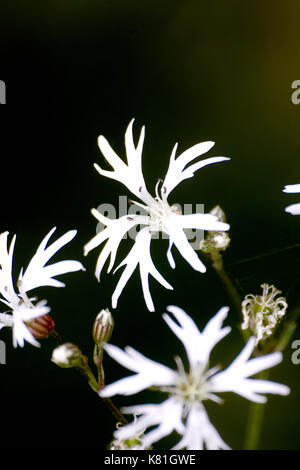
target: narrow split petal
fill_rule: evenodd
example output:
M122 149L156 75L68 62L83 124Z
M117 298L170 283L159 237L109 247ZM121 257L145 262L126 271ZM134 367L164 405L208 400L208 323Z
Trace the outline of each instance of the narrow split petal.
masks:
M181 181L194 176L195 171L207 165L228 160L230 159L226 157L211 157L196 163L186 168L185 167L193 160L207 152L213 147L214 143L209 141L197 144L188 149L175 159L175 153L177 148L177 144L174 148L171 156L168 170L163 183L164 193L166 198Z
M154 306L149 288L149 273L163 286L168 289L173 289L171 285L164 279L155 267L151 258L150 249L151 235L147 229L143 229L137 236L133 247L127 256L117 268L118 269L123 266L126 266L120 278L112 297L112 304L113 308L116 308L119 297L129 279L136 268L139 265L144 297L147 306L150 311L154 311Z
M182 420L182 404L177 400L173 398L170 398L161 404L151 404L128 407L123 408L122 411L127 414L141 415L128 425L120 427L114 434L115 437L119 439L127 439L135 435L139 435L152 426L157 426L153 430L146 434L141 438L144 447L148 447L174 431L180 433L184 432L184 426Z
M290 205L285 208L285 211L293 215L300 215L300 203L296 203L291 205Z
M178 218L181 217L175 214L171 214L165 222L164 224L165 230L169 234L173 244L174 244L182 256L195 270L203 273L206 272L206 268L199 258L197 254L189 242L184 231L178 223ZM169 251L169 262L170 260L170 253Z
M94 166L101 175L114 179L122 183L134 194L145 202L150 203L154 200L147 191L142 171L141 160L141 156L144 138L144 127L142 129L137 147L135 147L133 139L133 119L129 124L125 134L125 143L128 166L121 159L113 150L106 139L102 136L99 136L98 143L100 150L107 161L112 167L114 171L108 171L101 169L96 163Z
M105 388L100 391L100 396L107 397L119 394L129 395L137 393L152 386L163 386L172 384L175 380L176 374L173 370L144 356L132 348L128 347L123 351L117 347L106 343L103 347L107 353L126 368L136 372L136 374L122 379L106 386Z
M180 449L193 450L229 450L230 448L223 440L215 428L210 421L208 416L203 406L193 408L189 413L185 430L182 438L173 449L176 450Z
M45 265L54 254L73 239L78 231L72 229L46 248L46 246L51 236L56 228L53 228L46 236L41 243L32 259L31 260L24 274L21 272L19 279L21 282L23 292L27 292L37 287L44 286L64 287L63 283L54 279L53 276L85 269L81 263L77 261L70 261L62 263L57 263L45 267Z
M283 188L283 192L290 193L300 193L300 184L295 184L291 185L286 185L284 189Z

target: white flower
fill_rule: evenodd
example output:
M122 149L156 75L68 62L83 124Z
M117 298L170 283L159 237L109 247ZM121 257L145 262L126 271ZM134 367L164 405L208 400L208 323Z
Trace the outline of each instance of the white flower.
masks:
M219 221L217 217L210 214L196 214L180 215L175 205L169 205L167 199L169 195L180 182L193 176L198 169L213 163L230 160L226 157L213 157L194 163L187 167L187 165L201 155L209 151L215 143L205 142L194 145L175 158L177 143L173 148L167 173L163 182L159 181L155 189L156 198L152 197L146 187L142 171L141 158L145 132L145 127L142 128L137 147L134 143L132 129L134 120L131 120L125 134L125 144L127 160L127 165L123 162L110 146L106 139L102 135L98 139L98 145L108 163L112 166L113 171L107 171L94 164L96 170L102 175L117 180L125 185L143 203L134 201L136 205L142 208L146 215L137 215L123 216L117 219L110 219L104 216L95 209L92 209L92 215L107 227L99 233L83 247L86 256L90 251L104 242L106 242L98 258L95 273L98 281L104 265L110 257L110 261L107 272L110 272L115 262L116 254L120 243L125 234L132 228L139 225L142 229L137 236L133 247L124 260L115 270L125 265L125 268L112 297L112 307L116 308L119 296L136 267L139 266L143 291L148 310L155 311L149 288L149 273L167 289L172 289L171 285L164 279L156 269L151 259L150 251L151 235L160 232L166 234L169 239L167 258L171 267L175 269L175 262L171 252L173 244L189 264L196 270L203 273L206 269L189 242L185 233L185 229L192 229L218 231L225 231L229 229L229 225Z
M285 210L287 212L294 215L300 215L300 203L295 203L297 204L293 204L286 207ZM290 193L300 193L300 184L294 184L292 185L287 185L283 190L283 192Z
M177 371L149 359L130 347L126 347L124 351L111 344L105 344L104 349L113 358L135 374L108 385L99 392L101 397L108 397L118 394L131 395L149 387L155 387L168 394L168 398L161 404L145 404L123 408L123 412L139 416L136 420L118 429L113 435L118 439L127 439L144 431L149 427L157 426L141 437L142 443L146 448L175 430L182 438L174 448L179 449L185 448L189 450L216 449L228 449L228 447L210 421L204 406L204 401L211 400L218 403L223 402L216 393L233 392L257 403L262 403L266 401L265 393L286 395L290 392L287 386L266 380L254 379L250 377L281 362L283 355L279 352L249 359L255 347L256 339L251 337L236 359L224 370L220 371L218 367L209 368L209 358L213 347L231 331L230 326L222 327L229 309L224 306L208 323L201 333L192 319L181 309L171 305L167 310L175 316L176 322L167 314L163 315L164 320L184 345L189 363L189 370L185 370L182 361L177 357Z
M12 327L13 333L13 343L14 347L20 346L23 347L25 340L35 346L40 346L25 323L50 312L50 307L46 305L47 301L43 300L35 303L36 299L27 297L27 292L41 286L65 287L65 284L55 279L54 276L66 273L85 269L80 262L71 260L60 261L50 265L45 266L51 257L61 248L73 239L76 234L76 230L72 230L68 232L46 248L48 241L56 228L54 227L44 238L24 272L22 267L17 284L18 292L15 291L12 278L13 259L13 255L16 236L14 236L8 249L8 232L3 232L0 236L0 294L4 297L0 299L1 302L8 306L8 312L0 313L0 329L5 326Z

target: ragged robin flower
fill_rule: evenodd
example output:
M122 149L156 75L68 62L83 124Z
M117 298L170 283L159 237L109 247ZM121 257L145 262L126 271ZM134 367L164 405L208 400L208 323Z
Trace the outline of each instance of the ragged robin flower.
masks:
M256 379L250 377L281 362L282 354L278 351L267 355L251 358L256 342L255 338L251 337L240 353L227 368L211 367L209 361L212 349L230 332L231 328L223 325L229 309L224 306L208 323L201 333L192 319L182 309L171 305L167 310L174 316L176 321L167 314L162 315L165 321L184 346L188 357L189 367L185 368L181 358L176 358L177 370L173 370L146 357L131 347L127 347L123 350L111 344L104 344L104 349L110 356L134 374L107 385L98 393L103 397L110 397L116 395L131 395L151 387L167 394L167 398L160 404L143 404L122 408L123 413L139 416L135 420L115 430L114 437L119 440L128 439L135 435L145 432L140 438L142 445L148 447L175 431L182 437L173 449L201 450L205 449L214 450L229 448L211 422L204 405L208 401L222 403L219 393L232 392L254 402L262 403L266 401L265 393L285 395L289 393L289 387L268 380Z
M98 258L95 274L98 280L105 263L109 258L108 273L113 268L119 244L126 233L134 227L139 226L140 230L137 235L133 246L126 257L117 267L115 271L125 266L112 297L112 307L116 308L119 297L125 286L135 269L139 267L143 292L146 304L150 311L154 311L154 306L149 288L149 277L150 273L161 285L168 289L173 289L156 268L151 258L150 247L152 236L158 232L165 234L169 239L167 258L171 267L175 269L175 263L171 250L174 245L187 262L197 271L204 273L206 268L189 242L184 230L189 229L207 230L219 232L229 230L229 224L218 221L218 217L211 214L180 214L177 206L168 202L168 197L175 187L185 179L193 177L195 172L206 165L229 160L229 158L221 156L207 158L189 165L193 160L209 151L215 143L209 141L197 144L183 152L176 159L177 143L174 147L170 158L169 167L164 180L159 180L156 185L154 198L147 190L142 171L142 153L145 131L143 127L136 147L133 138L133 119L125 132L125 143L127 164L117 155L103 136L98 137L98 145L106 160L112 167L113 171L102 170L98 164L94 165L100 175L114 179L125 185L140 201L132 201L138 206L144 210L147 215L125 215L116 219L109 219L94 208L91 214L106 227L84 246L85 255L98 246L106 242Z

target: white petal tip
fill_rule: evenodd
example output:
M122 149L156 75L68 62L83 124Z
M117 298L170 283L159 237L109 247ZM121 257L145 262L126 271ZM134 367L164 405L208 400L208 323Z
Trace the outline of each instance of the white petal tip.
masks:
M70 241L77 235L77 231L78 230L75 229L71 230L68 232L70 237Z
M286 212L292 215L300 215L300 204L294 204L296 205L289 206L285 208L285 212ZM296 206L298 207L295 207Z
M206 267L205 266L201 266L203 267L199 267L198 269L195 269L199 272L204 273L202 274L206 273Z
M284 396L286 396L290 394L291 390L288 386L282 385L281 391L280 394Z

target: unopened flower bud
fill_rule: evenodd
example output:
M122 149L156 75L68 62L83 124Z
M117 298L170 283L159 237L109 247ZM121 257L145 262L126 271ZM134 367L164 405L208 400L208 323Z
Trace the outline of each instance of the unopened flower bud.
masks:
M226 215L222 208L218 205L216 205L210 212L210 214L217 217L220 222L226 222Z
M247 295L242 303L242 311L244 320L241 327L245 330L249 330L250 333L255 335L257 339L257 343L260 341L265 339L271 335L285 313L288 306L285 297L277 297L281 292L272 285L262 284L261 286L263 290L262 295L253 295L251 294Z
M174 203L171 207L172 212L177 214L178 215L182 215L182 208L180 204L178 203Z
M114 327L114 321L113 317L111 313L108 309L104 309L99 312L93 324L92 333L95 344L100 345L109 341Z
M71 343L64 343L53 350L51 361L57 365L64 368L68 368L81 366L83 361L83 357L82 353L79 348L75 345Z
M227 231L208 231L206 238L199 243L199 249L205 253L210 253L222 251L225 251L228 247L230 243L230 237ZM217 217L220 222L226 222L226 216L224 212L221 207L217 204L210 212L210 214Z
M30 331L33 335L34 337L38 339L47 338L54 329L55 328L55 324L53 320L49 314L46 314L39 317L33 319L27 322L26 323Z

